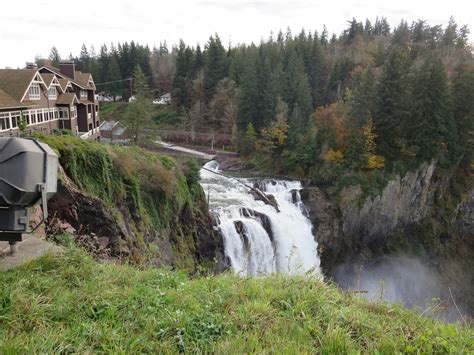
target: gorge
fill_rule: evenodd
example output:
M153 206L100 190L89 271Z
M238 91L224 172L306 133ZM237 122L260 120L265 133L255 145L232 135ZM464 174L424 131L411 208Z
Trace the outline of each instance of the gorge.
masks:
M417 306L424 310L436 308L437 315L449 320L459 319L459 313L472 315L472 264L473 202L469 182L464 186L456 176L445 177L435 163L425 163L416 170L390 180L379 196L365 197L359 186L349 186L334 196L316 186L304 186L298 181L250 178L231 178L213 173L219 171L219 163L212 161L201 170L201 184L208 198L210 211L214 216L214 222L223 238L225 254L234 271L241 275L264 275L276 272L295 274L311 273L337 283L340 287L350 289L369 299L401 303L408 307ZM281 211L252 197L246 185L255 187L275 198Z

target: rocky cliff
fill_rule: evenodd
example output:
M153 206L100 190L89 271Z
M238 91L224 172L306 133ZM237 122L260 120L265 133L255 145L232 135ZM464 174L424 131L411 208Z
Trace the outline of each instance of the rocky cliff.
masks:
M361 280L361 270L370 271L377 270L378 275L381 267L386 269L385 273L397 274L403 283L407 275L414 272L419 262L429 272L431 277L420 275L419 279L413 277L413 283L422 285L421 279L436 278L440 287L433 296L445 296L449 289L454 290L458 302L463 304L465 310L472 314L474 307L474 220L474 190L472 177L461 171L447 172L433 162L423 164L416 171L408 172L404 177L396 176L390 181L379 196L365 198L359 185L347 187L334 197L316 186L308 186L302 193L302 197L308 209L315 231L315 235L318 242L322 268L327 276L346 286L353 286ZM397 267L400 262L405 269L399 273Z
M189 161L179 162L163 156L132 147L125 148L106 146L90 142L84 142L71 137L49 138L44 137L45 141L58 152L62 166L59 176L58 192L48 203L50 217L47 224L47 235L51 238L60 238L65 234L72 235L74 239L101 258L118 258L138 264L167 265L192 272L203 269L217 271L223 270L223 247L221 238L213 228L204 194L198 182L198 167Z

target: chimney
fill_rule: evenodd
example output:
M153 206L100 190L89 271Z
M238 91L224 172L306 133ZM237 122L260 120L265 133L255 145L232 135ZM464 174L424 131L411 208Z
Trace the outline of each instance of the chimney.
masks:
M65 75L73 79L75 79L75 64L73 60L64 60L60 62L59 67L60 72Z
M36 63L31 62L27 62L26 65L26 69L38 69L38 67Z

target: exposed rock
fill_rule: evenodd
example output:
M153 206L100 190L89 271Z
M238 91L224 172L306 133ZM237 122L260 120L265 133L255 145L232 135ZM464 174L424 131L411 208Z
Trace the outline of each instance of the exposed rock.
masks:
M268 216L264 214L254 210L246 208L241 208L240 211L241 215L246 217L249 218L257 219L267 233L271 241L273 242L274 238L270 220Z
M248 191L254 197L256 201L261 201L268 205L272 206L278 211L276 212L280 212L277 200L276 199L272 194L266 194L262 192L257 188L254 188Z
M299 202L299 200L298 196L299 190L295 189L293 189L290 191L292 198L292 203L295 204L298 202Z
M121 257L136 263L146 263L158 266L171 265L192 271L196 269L197 265L201 264L217 272L226 268L222 238L215 229L204 198L196 200L193 210L187 203L181 210L178 215L174 216L173 228L164 227L158 230L151 228L139 223L141 216L137 215L137 209L134 201L124 200L114 211L101 200L84 193L69 179L61 169L60 174L61 178L58 182L58 191L48 202L48 206L50 217L47 224L48 235L52 236L67 233L74 235L76 241L99 257Z
M250 243L247 235L245 232L245 230L244 225L242 221L234 221L234 224L236 232L238 233L243 243L244 247L245 250L247 254L250 252Z
M444 172L436 172L436 163L422 164L416 171L407 173L404 177L397 177L390 181L379 196L365 198L360 186L351 186L344 189L336 196L330 196L317 187L309 186L304 189L300 193L314 227L314 233L318 243L321 265L327 276L334 277L337 268L344 264L346 273L356 274L360 265L367 265L371 260L380 259L382 255L402 254L416 256L422 258L438 271L441 280L451 287L459 299L464 300L471 312L474 308L474 300L467 294L472 294L474 282L474 192L472 180L466 179L464 174L449 176Z

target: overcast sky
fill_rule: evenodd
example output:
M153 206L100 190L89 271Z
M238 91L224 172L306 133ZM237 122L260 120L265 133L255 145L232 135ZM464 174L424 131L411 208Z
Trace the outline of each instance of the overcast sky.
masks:
M374 0L343 1L339 0L251 1L235 0L116 0L112 1L98 0L82 0L73 2L61 0L7 0L2 2L2 9L0 13L0 67L23 67L26 61L33 61L36 55L47 57L54 44L62 56L78 55L82 44L94 45L97 53L102 43L135 41L152 46L165 39L170 46L181 38L193 45L198 42L204 44L211 34L217 32L225 44L258 42L263 38L267 38L272 30L277 33L280 28L284 31L289 25L294 34L302 29L320 31L325 23L329 32L339 34L347 25L346 21L354 17L359 20L367 18L374 20L376 16L385 16L393 27L403 19L409 22L422 18L431 25L438 24L445 25L452 14L458 24L466 24L474 32L474 1L464 0L421 0L394 0L390 1ZM471 32L470 41L474 38Z

